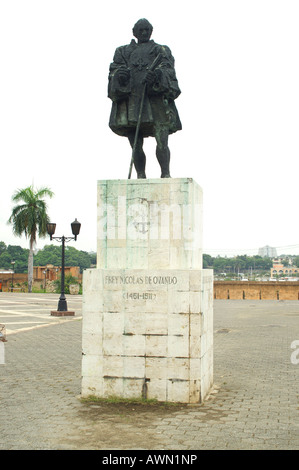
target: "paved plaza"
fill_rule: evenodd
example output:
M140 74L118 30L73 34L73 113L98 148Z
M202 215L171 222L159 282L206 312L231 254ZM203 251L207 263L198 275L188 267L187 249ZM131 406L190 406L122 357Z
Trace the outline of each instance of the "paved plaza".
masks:
M214 387L208 400L203 405L176 405L90 402L84 403L80 400L81 364L81 335L82 321L81 312L82 296L67 296L69 310L75 310L76 316L65 318L51 316L49 311L57 309L58 294L25 294L0 292L0 323L5 324L8 342L4 343L4 363L0 364L0 397L1 409L0 432L0 449L17 450L59 449L64 450L102 449L109 450L210 450L230 449L299 450L299 301L287 301L215 300L214 307Z

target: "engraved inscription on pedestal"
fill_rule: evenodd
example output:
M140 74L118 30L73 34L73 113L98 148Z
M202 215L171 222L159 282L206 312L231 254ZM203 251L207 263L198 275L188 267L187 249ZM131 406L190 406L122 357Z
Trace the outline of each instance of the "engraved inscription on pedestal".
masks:
M211 319L206 318L210 313L212 302L212 290L203 292L202 286L203 278L212 275L210 271L181 271L115 270L102 270L97 284L92 283L93 270L85 271L85 287L84 302L86 311L88 299L101 292L101 307L92 314L97 321L99 336L88 327L83 332L83 367L92 375L84 374L84 394L100 394L103 398L112 395L130 397L144 396L164 401L199 402L212 383L212 349L213 343ZM99 358L98 376L96 382L101 384L99 388L93 387L96 371L89 365L95 361L90 349L92 344L96 347ZM205 373L200 364L203 360L210 364ZM96 336L98 340L97 345L94 344Z

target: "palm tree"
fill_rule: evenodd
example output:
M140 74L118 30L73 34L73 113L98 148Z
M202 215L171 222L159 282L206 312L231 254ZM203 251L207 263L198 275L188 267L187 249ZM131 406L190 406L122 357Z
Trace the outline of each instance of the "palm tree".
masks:
M35 190L34 190L33 185L24 189L20 189L15 192L12 197L12 201L16 203L23 202L23 204L17 205L13 208L12 213L8 221L9 224L12 224L13 232L16 236L21 236L23 233L29 240L28 275L28 292L32 292L33 274L33 249L36 242L37 235L44 238L47 233L47 223L50 221L47 213L47 206L43 198L48 197L52 198L54 194L49 188L45 187Z

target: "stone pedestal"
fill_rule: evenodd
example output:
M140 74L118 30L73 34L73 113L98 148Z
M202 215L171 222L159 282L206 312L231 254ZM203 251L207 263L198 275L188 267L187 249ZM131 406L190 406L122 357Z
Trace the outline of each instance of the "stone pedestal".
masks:
M203 401L213 383L213 272L202 268L202 190L192 179L157 179L151 180L115 180L98 182L98 224L97 269L85 270L83 278L83 331L82 396L94 395L99 397L154 398L160 401L195 403Z

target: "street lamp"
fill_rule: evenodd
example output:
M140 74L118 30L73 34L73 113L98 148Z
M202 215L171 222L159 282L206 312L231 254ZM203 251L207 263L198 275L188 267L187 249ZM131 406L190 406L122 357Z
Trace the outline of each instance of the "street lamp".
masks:
M44 292L46 292L46 285L47 273L48 269L46 268L47 269L43 271L44 277Z
M12 279L11 292L13 292L13 281L14 269L15 261L11 261L12 269Z
M65 243L71 240L75 240L76 241L80 231L81 225L75 218L75 221L71 223L72 232L74 236L72 237L67 237L63 236L59 237L55 237L53 236L55 232L56 228L56 223L47 223L47 232L50 236L50 240L54 239L58 241L62 242L62 255L61 278L61 292L59 300L58 305L57 311L52 311L50 315L59 316L67 316L74 315L74 312L68 311L66 298L65 295Z

